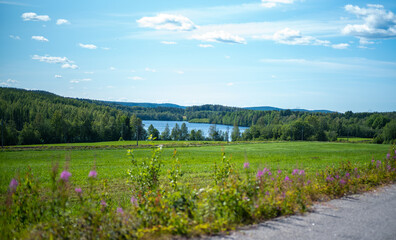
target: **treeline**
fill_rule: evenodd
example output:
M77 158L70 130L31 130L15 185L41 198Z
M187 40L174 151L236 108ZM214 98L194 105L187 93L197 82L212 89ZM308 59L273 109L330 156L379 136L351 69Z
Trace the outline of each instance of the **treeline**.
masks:
M333 141L340 137L354 137L373 138L376 143L388 143L396 141L396 112L384 113L323 113L302 112L286 110L276 111L259 111L215 105L192 106L185 109L168 107L147 108L143 107L133 107L112 103L90 100L66 98L42 91L31 91L8 88L0 88L0 119L3 142L7 145L25 144L104 141L146 139L148 135L153 134L150 130L146 133L141 120L182 120L230 125L250 127L241 135L239 130L232 134L215 130L215 125L206 139L200 131L187 131L179 134L180 130L176 129L174 135L169 128L169 138L167 134L159 133L157 139L170 140L234 140L296 140Z
M349 111L344 114L338 113L309 113L305 112L277 111L265 112L265 115L258 118L256 122L247 130L243 134L243 140L297 140L320 141L335 141L339 137L352 137L373 138L375 143L391 143L396 141L396 112L384 113L353 113Z
M47 92L37 91L31 91L7 88L0 88L0 119L2 138L5 145L26 144L55 143L90 142L103 141L112 141L122 139L147 139L147 134L142 126L142 121L130 112L125 111L87 101L61 97Z

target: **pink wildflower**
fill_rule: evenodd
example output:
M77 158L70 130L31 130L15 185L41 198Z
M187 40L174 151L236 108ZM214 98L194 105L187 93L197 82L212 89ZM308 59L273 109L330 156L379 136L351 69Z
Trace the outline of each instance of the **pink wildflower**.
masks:
M386 156L387 159L390 159L390 154L389 152Z
M304 170L300 170L299 175L303 175L304 176L305 175L305 171Z
M258 170L257 175L256 173L256 178L258 178L258 179L262 177L264 173L263 171Z
M285 176L284 182L285 180L286 182L291 180L290 179L288 176Z
M103 200L102 199L100 204L104 207L108 206L107 205L107 203Z
M351 175L347 172L345 176L347 178L351 177L349 176Z
M247 169L251 166L250 165L249 162L245 162L244 164L244 168Z
M11 191L12 192L16 191L16 189L18 185L18 181L17 180L13 178L10 183L9 186L9 187Z
M120 207L118 208L117 209L117 213L124 214L124 212L122 208Z
M381 161L379 159L376 164L376 166L378 169L381 165Z
M60 178L65 182L68 182L69 178L72 174L69 172L65 170L66 171L64 171L60 174Z
M91 178L96 178L97 176L97 172L95 170L91 170L89 173L88 177Z
M292 175L294 175L298 174L299 170L298 169L294 169L292 173Z
M136 206L138 206L138 202L137 197L136 199L133 195L130 200L132 202L130 203Z
M282 170L278 170L277 173L280 174L282 173Z
M343 179L342 179L338 182L342 185L345 185L346 183L347 182Z
M79 194L83 193L82 192L82 189L80 188L75 188L75 192Z

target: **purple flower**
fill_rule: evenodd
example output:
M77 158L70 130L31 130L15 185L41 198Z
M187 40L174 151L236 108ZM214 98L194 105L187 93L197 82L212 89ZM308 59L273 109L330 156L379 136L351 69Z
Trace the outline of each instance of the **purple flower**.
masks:
M68 182L69 178L72 174L66 170L64 171L60 174L60 178L65 182Z
M338 182L342 185L345 185L346 183L347 182L343 179L342 179Z
M337 179L339 179L340 178L338 174L334 177Z
M268 176L271 176L273 174L269 171L267 172Z
M279 175L280 174L282 173L282 170L279 170L277 171Z
M251 166L250 165L249 162L245 162L244 164L244 168L247 169Z
M124 212L122 208L120 207L118 208L117 209L117 213L124 214Z
M387 169L390 173L391 169L391 166L389 165L387 165Z
M137 197L136 199L133 195L130 200L132 205L138 206L138 202Z
M375 163L374 157L371 161L373 163Z
M347 172L345 176L347 178L351 177L349 176L351 175Z
M386 156L387 159L390 159L390 154L389 152Z
M16 189L18 185L18 181L17 180L13 178L10 183L9 186L9 187L11 191L12 192L16 191Z
M258 170L257 175L256 173L256 178L258 178L258 179L262 177L264 173L263 171Z
M294 175L298 174L299 170L298 169L294 169L292 173L292 175Z
M284 182L285 180L286 182L291 180L290 179L288 176L285 176Z
M243 197L244 202L245 201L248 201L249 199L249 198L245 196L246 197Z
M335 181L334 180L334 178L330 176L329 175L326 179L326 181L331 182Z
M305 171L304 170L300 170L299 175L303 175L304 176L305 175Z
M381 164L381 161L379 159L376 164L376 167L379 168Z
M102 199L100 204L104 207L108 206L107 205L107 203L103 200Z
M311 180L308 180L307 183L307 185L311 184Z
M267 190L265 194L265 195L269 196L270 194Z
M82 189L80 188L75 188L75 192L78 194L81 194L82 193Z
M271 171L267 168L264 168L263 171L263 173Z
M91 178L96 178L97 176L97 172L95 170L91 170L89 173L88 177Z

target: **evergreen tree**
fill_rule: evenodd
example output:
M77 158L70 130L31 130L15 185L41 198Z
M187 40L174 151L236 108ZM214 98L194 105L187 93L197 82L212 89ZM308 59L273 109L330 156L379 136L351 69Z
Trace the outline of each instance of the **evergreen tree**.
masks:
M169 126L167 123L166 126L164 130L161 134L161 139L167 141L171 139L170 136L170 131Z

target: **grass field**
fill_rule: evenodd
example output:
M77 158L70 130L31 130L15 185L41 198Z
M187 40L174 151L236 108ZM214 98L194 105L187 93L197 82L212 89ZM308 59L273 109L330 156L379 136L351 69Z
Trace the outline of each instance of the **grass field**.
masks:
M343 142L353 142L357 143L355 142L366 143L371 143L373 142L373 138L365 138L351 137L347 138L349 137L341 137L336 139L338 140L336 141Z
M219 146L183 147L177 148L177 156L181 162L184 175L182 181L197 187L204 186L213 172L214 162L221 160L221 154L223 150L240 171L245 161L249 161L252 169L268 167L290 172L296 167L305 169L309 173L313 173L330 165L345 161L350 161L357 164L367 163L372 158L383 160L390 147L389 145L380 145L356 143L289 142L270 142L272 143L238 144ZM131 165L125 149L109 148L108 149L50 150L31 150L15 151L9 150L0 152L0 191L2 195L6 192L10 180L18 174L23 174L30 167L39 181L45 184L50 180L49 174L52 164L58 162L61 170L67 165L72 175L72 185L77 186L86 186L87 175L95 164L100 179L108 179L113 194L121 196L129 190L126 183L128 179L127 170ZM163 176L169 168L171 158L174 148L168 147L171 142L162 142L165 146L162 152L162 158L165 163L162 172ZM134 149L135 159L149 158L152 150L148 148ZM100 142L93 145L100 145Z

